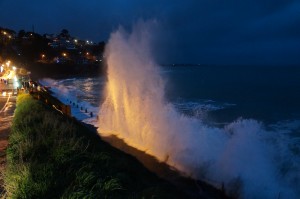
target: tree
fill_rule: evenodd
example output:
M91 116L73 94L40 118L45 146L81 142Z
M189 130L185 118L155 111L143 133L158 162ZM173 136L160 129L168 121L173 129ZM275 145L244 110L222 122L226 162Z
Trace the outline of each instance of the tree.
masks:
M25 30L20 30L18 33L18 38L21 39L24 35L25 37Z
M61 37L65 37L63 38L69 39L70 37L69 31L66 29L62 29L61 33L58 35Z

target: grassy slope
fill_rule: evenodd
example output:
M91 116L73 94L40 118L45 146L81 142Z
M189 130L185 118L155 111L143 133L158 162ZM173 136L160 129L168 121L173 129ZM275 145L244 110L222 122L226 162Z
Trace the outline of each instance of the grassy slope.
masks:
M9 146L7 150L7 167L5 175L5 186L8 198L186 198L186 196L179 192L172 186L148 171L134 158L121 152L102 141L98 137L74 120L64 117L28 95L24 94L17 97L17 106L13 123L12 130L9 140Z

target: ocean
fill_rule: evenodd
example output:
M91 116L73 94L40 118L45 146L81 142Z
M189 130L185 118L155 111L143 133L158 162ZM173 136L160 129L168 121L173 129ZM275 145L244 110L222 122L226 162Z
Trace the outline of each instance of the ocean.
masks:
M175 67L168 69L169 73L166 78L169 79L166 88L167 94L167 99L187 109L195 115L198 109L207 113L204 119L208 122L213 124L222 123L229 123L240 117L245 118L252 118L268 125L284 121L299 120L300 116L300 67L282 66L283 67L250 66L199 66L197 67Z
M278 147L282 147L281 151L274 152L282 153L277 163L282 171L289 173L293 183L299 184L300 170L299 166L300 142L300 67L292 67L236 66L163 66L159 68L160 74L164 82L165 95L166 103L171 103L179 113L188 117L198 120L201 124L209 126L213 128L226 128L236 122L243 120L253 120L256 126L256 122L260 124L259 128L263 128L266 133L275 134L271 136L280 136L269 142L274 142L274 150L279 150ZM107 77L92 77L64 79L57 80L51 79L44 79L40 81L46 85L51 87L57 97L67 104L71 104L73 115L80 120L98 127L100 125L97 119L101 105L105 98L105 86L107 82ZM250 145L256 143L245 143ZM251 125L247 128L251 130ZM93 117L90 116L92 111Z
M200 119L211 125L225 125L239 118L250 119L254 119L265 124L266 126L293 121L300 121L300 67L293 67L289 66L285 67L243 66L178 66L174 67L170 66L161 66L161 75L165 82L165 99L175 105L177 110L183 114ZM45 79L41 82L51 87L63 90L67 97L65 97L75 102L87 104L86 106L94 110L98 110L100 103L104 98L104 94L106 77L89 77L85 78L75 78L55 80Z
M207 182L214 186L219 188L223 187L228 195L237 198L251 199L258 198L269 199L280 198L300 199L300 67L283 66L279 67L253 66L158 66L153 57L149 37L147 24L141 24L133 27L132 32L127 33L122 29L112 33L106 47L105 56L108 67L106 77L77 78L57 80L49 79L40 80L42 84L49 86L58 98L63 102L72 105L72 115L79 120L95 126L101 137L114 136L122 140L128 145L155 157L159 161L163 162L174 168L183 175Z

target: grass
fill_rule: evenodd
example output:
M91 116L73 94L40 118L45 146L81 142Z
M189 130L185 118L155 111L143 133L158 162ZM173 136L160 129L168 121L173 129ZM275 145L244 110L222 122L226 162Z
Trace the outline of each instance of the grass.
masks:
M7 198L122 198L186 198L186 196L171 185L160 179L155 175L147 170L134 158L112 147L103 141L96 135L75 120L64 116L26 94L18 95L16 109L12 127L12 131L9 138L9 145L7 149L7 166L4 175L4 184Z

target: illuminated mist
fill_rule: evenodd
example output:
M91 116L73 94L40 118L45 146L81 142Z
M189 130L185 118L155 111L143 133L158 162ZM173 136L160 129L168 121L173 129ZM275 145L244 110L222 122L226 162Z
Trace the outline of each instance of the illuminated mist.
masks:
M106 49L106 57L108 65L108 81L106 91L106 98L100 109L99 127L98 131L101 136L115 135L124 140L127 144L154 156L158 159L176 168L184 174L191 177L207 181L219 187L223 182L227 192L242 198L278 198L279 194L283 198L297 198L297 185L299 185L299 173L297 177L298 184L292 184L294 173L284 176L280 173L278 165L284 154L278 155L276 141L269 140L268 133L260 123L254 120L238 120L223 128L209 127L203 124L197 119L185 116L177 112L171 103L166 102L164 95L164 82L160 74L159 68L152 58L150 46L151 24L142 22L134 26L132 32L128 33L121 28L117 31L112 33ZM268 141L275 144L267 144Z

